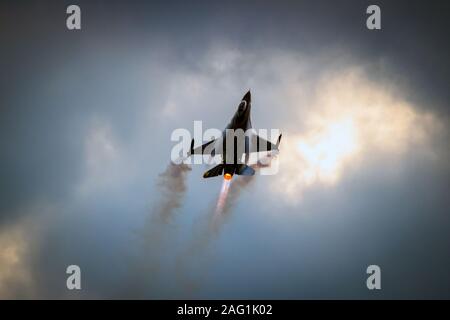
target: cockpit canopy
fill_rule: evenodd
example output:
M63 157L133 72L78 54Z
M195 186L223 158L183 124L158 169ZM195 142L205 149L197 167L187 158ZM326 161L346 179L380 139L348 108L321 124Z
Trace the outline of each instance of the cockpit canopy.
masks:
M240 114L244 113L247 107L247 102L244 100L243 99L239 105L238 110L238 111Z

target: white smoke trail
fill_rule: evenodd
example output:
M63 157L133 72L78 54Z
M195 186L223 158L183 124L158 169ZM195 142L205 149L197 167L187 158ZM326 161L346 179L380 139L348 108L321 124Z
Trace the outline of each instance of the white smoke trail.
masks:
M158 174L157 185L158 196L142 229L137 233L141 244L139 248L137 260L132 260L135 264L131 266L129 286L126 290L128 290L138 297L158 297L164 285L160 279L161 265L167 253L167 248L173 240L175 231L173 223L177 209L181 207L183 198L187 188L186 181L187 173L192 170L190 166L183 164L177 165L171 162L162 173ZM144 279L139 275L144 274L148 276Z
M221 190L218 197L216 206L215 215L216 216L221 214L223 210L227 200L229 189L231 184L231 180L228 180L224 179L222 185Z

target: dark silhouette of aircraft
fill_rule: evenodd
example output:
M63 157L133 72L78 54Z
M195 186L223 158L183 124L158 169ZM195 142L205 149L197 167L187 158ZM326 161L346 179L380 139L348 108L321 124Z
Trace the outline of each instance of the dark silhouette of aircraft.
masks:
M250 114L251 110L251 94L249 90L243 97L234 115L220 137L212 140L198 147L194 148L194 139L192 139L190 149L187 156L208 154L213 157L219 154L222 156L222 162L204 173L203 177L208 178L223 175L225 180L231 180L234 174L247 176L254 175L255 171L248 163L250 154L256 152L278 151L278 148L282 135L280 134L275 144L257 135L255 130L252 129Z

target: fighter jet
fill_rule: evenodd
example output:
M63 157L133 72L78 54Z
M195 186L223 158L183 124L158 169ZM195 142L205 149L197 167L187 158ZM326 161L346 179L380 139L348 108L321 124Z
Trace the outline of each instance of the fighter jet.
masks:
M278 151L278 149L282 135L280 134L275 144L257 135L255 130L251 130L252 127L250 115L251 109L251 94L249 90L243 97L239 104L237 109L230 122L219 137L208 142L198 147L194 148L194 139L192 139L190 149L187 156L208 154L213 157L219 154L221 155L222 162L204 173L203 177L208 178L223 175L225 180L231 180L234 174L247 176L255 174L255 170L248 165L250 153Z

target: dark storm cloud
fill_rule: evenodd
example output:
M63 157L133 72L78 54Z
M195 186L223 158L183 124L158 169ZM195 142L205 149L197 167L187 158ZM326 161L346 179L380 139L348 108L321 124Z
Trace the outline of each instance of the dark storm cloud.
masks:
M445 39L449 24L447 17L450 7L447 1L435 1L425 4L421 1L377 1L382 10L382 31L369 31L366 27L366 8L373 2L369 1L340 1L336 3L332 1L245 1L209 2L197 1L193 3L172 3L171 5L155 2L150 3L138 2L132 5L115 2L111 11L98 7L98 11L104 11L106 16L115 18L113 28L129 27L131 20L134 32L151 29L163 46L169 43L172 48L177 48L175 58L191 67L202 62L198 59L205 45L218 40L228 40L238 47L263 50L269 48L293 49L310 54L323 53L338 48L345 49L364 64L373 65L373 77L398 77L398 81L403 83L405 89L410 87L411 98L418 101L420 105L428 104L428 108L437 108L448 117L449 95L446 84L450 76L450 66L447 58L450 52L450 46ZM134 16L133 10L140 12ZM182 28L189 25L189 29Z
M421 110L433 112L445 122L448 118L449 38L449 1L376 1L382 10L382 31L367 31L365 10L372 1L229 1L223 2L79 1L82 11L82 31L70 32L65 29L65 9L72 1L3 1L0 5L0 153L0 231L9 239L9 225L22 231L11 237L31 244L24 249L23 272L32 276L32 285L7 283L15 297L78 297L67 292L64 286L66 265L76 262L83 268L87 286L81 297L142 297L153 291L150 287L137 292L124 261L142 250L130 233L143 223L154 180L167 162L170 132L174 128L188 125L195 115L220 124L229 110L218 110L223 104L213 98L220 97L234 104L234 97L225 97L219 92L203 92L202 109L192 115L186 105L199 102L185 101L174 110L183 116L161 116L177 74L213 73L206 65L209 49L217 44L253 55L255 60L286 51L317 59L338 72L349 64L364 65L373 81L394 84L409 102ZM311 211L319 217L310 221L285 218L288 232L284 235L282 218L269 228L267 220L261 219L255 227L249 219L257 209L247 207L232 215L233 230L223 228L217 244L233 254L218 257L207 288L198 296L236 298L234 288L240 288L243 297L372 297L360 284L360 265L371 264L375 256L386 269L386 283L392 283L384 297L448 297L448 273L449 259L444 237L448 234L448 152L438 154L442 162L429 167L428 162L413 154L407 155L411 160L395 168L402 168L399 180L389 180L378 167L368 167L360 172L353 172L338 191L312 190L305 205L289 209L270 195L258 214L270 211ZM112 127L109 139L117 152L120 165L98 173L86 169L86 142L90 141L94 117ZM186 199L186 210L192 213L216 195L199 183L194 186L195 197ZM233 67L233 79L241 86L246 86L253 70ZM448 150L448 128L433 142L433 150ZM168 253L187 237L196 237L184 229L174 233ZM117 189L110 190L95 182L124 171L114 182ZM179 294L169 271L161 279L174 286L167 289L168 297ZM87 196L80 196L79 188L91 174L95 185L89 185ZM334 274L336 260L345 272L327 280L326 275ZM268 73L264 82L275 86L278 79ZM252 286L244 287L238 283L245 275ZM29 223L46 227L29 233ZM405 289L400 284L411 278L417 279ZM179 224L190 225L189 215L184 215ZM315 259L308 263L301 260L304 256ZM101 168L109 163L100 157ZM169 204L174 208L182 205L176 201ZM308 74L312 83L318 75ZM131 154L134 162L121 154ZM292 251L303 253L294 258ZM285 126L296 127L295 121Z

